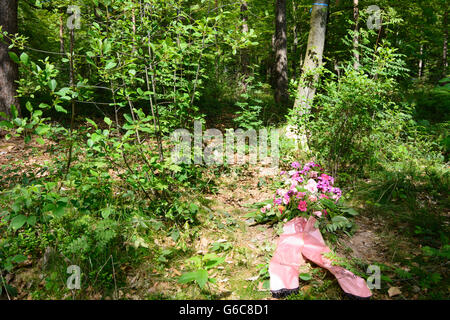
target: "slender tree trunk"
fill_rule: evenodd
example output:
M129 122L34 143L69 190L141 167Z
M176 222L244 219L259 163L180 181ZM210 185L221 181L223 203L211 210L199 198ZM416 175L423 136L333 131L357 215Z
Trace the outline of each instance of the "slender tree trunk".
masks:
M64 53L65 52L64 37L64 26L63 17L62 14L59 18L59 22L60 24L59 29L59 33L60 49L60 53Z
M294 80L297 78L297 61L298 39L298 33L299 29L297 24L297 20L296 16L297 12L297 5L295 1L293 1L293 37L292 58L292 66L293 72L292 76Z
M353 52L355 61L354 62L354 69L359 69L360 64L359 43L359 0L353 0L353 6L354 4L353 13L355 25L354 29L353 46Z
M418 73L418 77L419 79L422 78L423 74L423 50L424 48L422 43L420 46L420 55L418 67L419 68Z
M135 8L133 7L131 11L132 14L131 19L132 17L132 22L133 40L132 52L133 54L136 50L136 21Z
M275 79L275 34L272 35L271 44L271 49L267 64L268 68L267 72L268 74L270 86L275 89L276 88Z
M277 104L281 104L283 106L287 106L288 100L288 77L287 44L287 34L286 11L286 0L276 0L276 7L275 40L275 85L276 83L275 92L275 100Z
M73 135L75 116L76 106L74 97L71 100L71 120L69 132L70 143L68 153L68 157L66 171L66 178L69 172L72 160L73 146L72 133ZM75 42L74 33L73 27L70 31L70 36L69 41L70 39L69 48L70 52L69 67L70 85L73 92L75 92L75 81L74 58L74 40ZM61 183L60 187L63 185Z
M310 29L306 53L304 60L302 76L298 89L297 96L294 105L294 109L297 113L300 119L309 112L316 90L316 86L319 79L318 69L322 66L323 53L325 44L325 38L328 12L329 0L316 1L312 8L310 24ZM309 151L306 136L306 129L304 121L299 127L300 143L305 151Z
M14 105L20 114L20 110L19 99L16 97L17 93L17 86L16 82L19 78L18 65L11 60L8 51L9 42L5 37L0 43L0 111L10 116L10 111L11 105ZM18 0L2 0L0 7L0 25L2 29L10 34L14 34L18 33L17 13L18 7Z
M249 60L248 50L244 48L244 49L241 50L241 56L242 80L242 86L243 92L247 92L247 81L249 74L248 72ZM244 34L248 33L249 29L248 24L248 17L247 13L248 9L248 5L246 1L243 1L240 8L241 13L242 25L242 30L243 34Z
M444 19L443 23L444 31L443 53L443 73L444 77L447 76L448 64L447 56L448 50L448 11L447 8L444 14Z

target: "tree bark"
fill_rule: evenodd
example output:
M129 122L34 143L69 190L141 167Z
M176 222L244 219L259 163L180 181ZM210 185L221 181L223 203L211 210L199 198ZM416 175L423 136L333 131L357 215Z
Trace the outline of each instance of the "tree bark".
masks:
M418 73L418 78L421 79L423 75L423 51L424 47L422 43L420 46L420 55L418 67L419 68Z
M248 72L249 60L248 50L245 48L241 50L241 61L242 83L242 88L243 92L247 92L247 81L249 74ZM247 13L248 9L248 5L246 1L245 1L241 3L240 12L241 10L242 28L242 33L245 34L249 32L248 21L248 17Z
M311 13L310 28L306 53L304 60L303 69L300 83L298 88L297 95L294 105L294 110L300 118L310 112L311 104L315 95L317 83L319 79L318 69L322 66L323 53L325 44L325 40L328 12L329 0L316 1ZM309 150L307 142L305 122L298 126L300 138L300 143L305 151Z
M275 40L275 102L284 106L286 106L288 102L288 82L287 39L286 7L286 0L276 0L276 7Z
M359 44L359 0L353 0L353 4L354 6L353 11L354 21L355 23L353 41L353 52L355 61L354 62L354 69L359 69L360 63Z
M62 14L59 18L60 26L59 31L60 49L60 53L65 53L64 36L64 27L63 18Z
M292 76L294 80L297 78L297 61L296 56L297 58L298 42L298 33L299 29L297 23L297 16L296 18L297 10L297 5L295 1L293 1L293 37L292 58L292 66L293 72Z
M10 43L7 39L3 39L0 43L0 112L4 112L6 115L10 115L11 105L15 105L20 115L20 110L19 99L16 97L17 93L17 86L16 82L19 78L19 74L18 65L12 61L8 54L9 50L8 47ZM14 34L18 33L17 13L18 7L18 0L2 0L2 4L0 6L0 25L2 29L10 34Z
M444 77L447 76L448 64L447 56L448 52L448 11L447 8L444 14L444 19L443 23L444 31L443 53L443 75Z

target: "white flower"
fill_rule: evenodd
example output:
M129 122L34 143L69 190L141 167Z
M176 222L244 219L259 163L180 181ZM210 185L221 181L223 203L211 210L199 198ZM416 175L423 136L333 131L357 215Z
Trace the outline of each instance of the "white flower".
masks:
M311 179L309 179L307 183L306 188L308 191L312 193L316 193L318 191L317 186L317 182L315 180Z

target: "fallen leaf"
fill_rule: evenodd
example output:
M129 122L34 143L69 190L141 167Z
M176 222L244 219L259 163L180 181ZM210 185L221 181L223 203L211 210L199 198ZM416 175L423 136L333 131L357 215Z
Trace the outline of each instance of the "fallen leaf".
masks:
M397 287L390 287L388 291L389 298L390 297L391 297L399 295L402 293L400 289Z
M181 274L178 270L174 269L172 269L174 274L178 275L179 277Z
M307 286L303 286L301 289L301 291L306 293L307 292L311 289L311 286L309 285L305 285Z

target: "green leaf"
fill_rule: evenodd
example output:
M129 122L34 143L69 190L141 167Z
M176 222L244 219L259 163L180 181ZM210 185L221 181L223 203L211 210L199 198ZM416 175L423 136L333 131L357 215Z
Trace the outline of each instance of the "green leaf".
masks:
M211 259L206 262L204 266L205 266L206 269L210 269L224 262L225 260L225 258L223 257L217 257L212 259Z
M12 259L11 257L11 262L17 263L21 263L27 260L27 257L21 254L17 254L19 255L15 255Z
M56 89L57 85L57 81L55 79L51 79L53 80L50 80L48 86L49 84L49 88L53 91Z
M66 206L66 204L59 204L58 206L53 212L56 217L60 217L64 215Z
M96 123L92 120L88 118L86 118L86 121L97 129L98 127Z
M59 112L62 112L67 114L68 113L67 110L65 110L62 106L58 105L55 105L55 110Z
M4 120L2 121L0 121L0 129L1 127L8 128L13 128L14 126L11 122Z
M181 283L188 283L194 281L199 285L199 287L203 289L208 280L208 272L203 269L192 272L189 272L184 274L179 278L178 282Z
M28 217L27 222L28 225L33 226L37 223L36 222L37 218L34 216L30 216L32 217Z
M346 208L348 209L343 209L342 211L349 214L349 215L356 216L359 214L357 211L352 208Z
M29 60L29 56L24 52L20 55L20 61L21 59L22 63L26 65L27 64Z
M28 218L24 215L16 215L11 221L11 226L14 230L18 230L20 228L26 223L27 219Z
M33 108L29 100L28 102L27 100L26 105L26 109L30 112L34 111L33 110Z
M106 219L112 214L113 210L109 207L108 208L104 208L101 212L102 217L105 219Z
M37 134L41 136L49 132L50 131L50 127L46 125L39 125L35 130L36 134Z
M17 55L15 55L17 54L11 51L8 52L8 53L11 59L12 60L16 63L20 63L20 61Z
M43 145L45 144L45 142L43 138L39 137L37 137L36 140L38 144Z
M11 109L10 109L12 117L12 119L16 119L18 116L18 111L15 105L11 105Z
M306 273L302 273L299 275L300 279L301 279L305 281L308 281L312 279L312 276L310 274Z
M108 126L111 126L112 122L110 118L106 117L105 116L104 121Z
M108 62L105 67L106 71L107 70L114 68L117 64L113 61L108 61Z

